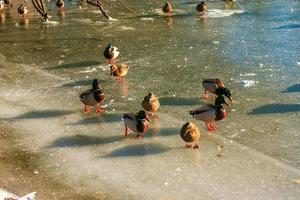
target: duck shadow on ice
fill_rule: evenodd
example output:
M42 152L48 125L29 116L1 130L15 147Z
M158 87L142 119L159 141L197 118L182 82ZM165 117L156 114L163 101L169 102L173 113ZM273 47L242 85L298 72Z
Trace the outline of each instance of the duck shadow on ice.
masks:
M92 80L90 79L84 79L86 80L72 81L74 82L65 83L58 87L63 87L67 88L82 86L91 86ZM108 80L104 80L98 79L100 83L106 83L107 81Z
M91 136L79 134L79 135L61 137L57 139L48 147L52 148L57 147L61 148L72 147L77 147L95 145L100 145L112 143L121 141L126 139L123 133L124 129L120 130L120 135L116 136L105 136L107 137L101 136ZM145 138L159 136L169 136L179 134L178 130L174 128L164 128L159 131L159 134L156 134L155 131L150 129L147 133L144 134ZM128 139L135 140L136 133L131 133Z
M103 113L98 116L88 117L68 125L83 125L92 124L103 123L116 122L121 121L123 115L122 114L114 113L108 113L110 114Z
M252 110L249 114L268 114L284 113L295 112L299 112L300 110L300 104L268 104L256 108Z
M185 105L186 106L198 105L202 102L200 102L200 98L189 98L173 97L162 97L158 99L160 100L159 101L161 105L179 106Z
M285 88L287 89L281 92L283 93L293 93L300 92L300 84L295 84L287 88Z
M273 28L273 29L284 30L295 29L300 28L300 24L287 24L289 25L284 25Z
M15 117L9 118L0 118L3 120L10 120L27 119L31 119L48 118L52 118L67 115L74 113L74 111L66 110L39 110L37 111L33 111L27 112L23 114L21 114Z
M129 157L140 156L153 155L163 153L168 151L172 149L161 144L153 143L147 143L145 144L137 144L131 145L121 148L115 150L108 154L109 155L98 157L101 158L120 157Z
M71 63L58 65L53 67L45 68L48 69L61 69L72 68L89 67L101 64L100 62L96 61L83 61L81 62Z

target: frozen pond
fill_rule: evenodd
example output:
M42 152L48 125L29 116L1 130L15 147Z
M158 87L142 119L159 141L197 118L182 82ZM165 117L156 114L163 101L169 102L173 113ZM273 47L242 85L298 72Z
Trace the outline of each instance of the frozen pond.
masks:
M75 2L66 2L65 17L61 17L52 1L48 5L52 19L61 22L55 26L42 26L41 21L28 1L29 19L21 19L14 8L3 13L0 21L0 43L1 119L3 123L16 129L27 151L38 152L44 156L38 170L80 191L90 193L102 191L108 199L245 199L298 199L300 194L300 117L300 57L300 2L295 0L273 0L251 1L241 0L228 7L221 1L208 1L208 15L200 16L196 13L194 1L171 1L174 9L170 17L164 16L160 10L162 3L157 1L152 5L147 1L130 1L126 4L138 13L132 14L111 2L109 14L118 20L106 21L96 8L88 7L79 10ZM204 104L202 79L218 76L231 89L234 101L226 119L216 123L218 130L212 134L207 131L203 122L192 119L188 112ZM151 91L159 97L161 105L158 119L153 120L143 140L136 140L134 133L129 140L124 138L124 125L121 119L124 112L136 112L142 109L140 100ZM78 96L83 91L89 88L94 77L99 79L105 93L105 113L96 114L93 108L90 114L84 114ZM117 83L111 76L102 52L109 42L116 46L122 51L116 62L129 64L130 69L123 83ZM199 150L186 150L179 134L180 127L187 121L192 121L199 127L201 134Z

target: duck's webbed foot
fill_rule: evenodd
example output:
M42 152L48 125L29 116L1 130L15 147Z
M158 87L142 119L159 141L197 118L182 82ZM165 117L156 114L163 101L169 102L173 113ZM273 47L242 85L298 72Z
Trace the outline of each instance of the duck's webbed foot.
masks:
M215 125L211 122L207 123L209 122L206 122L206 126L209 132L210 131L215 131L216 129Z
M138 133L136 137L138 139L142 139L143 137L144 136L140 133Z
M196 149L200 148L199 147L198 143L196 143L193 148Z
M193 145L185 144L185 148L191 148L192 146Z
M96 105L96 112L98 113L106 111L105 110L100 108L100 106L98 105Z
M88 106L84 104L84 111L85 113L89 113L90 111L90 110L89 106Z

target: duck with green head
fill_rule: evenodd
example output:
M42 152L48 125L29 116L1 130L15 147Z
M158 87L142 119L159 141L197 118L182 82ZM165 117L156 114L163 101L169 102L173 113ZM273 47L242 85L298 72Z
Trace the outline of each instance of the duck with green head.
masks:
M218 96L221 95L225 95L232 103L231 93L229 89L225 87L224 83L219 79L215 79L211 78L213 79L207 79L203 80L202 84L204 88L204 93L203 95L205 99L208 99L208 95L207 92L209 92L213 94Z
M90 110L89 106L95 106L96 108L96 112L103 112L104 110L100 108L100 104L104 101L104 94L103 90L100 85L100 84L97 79L94 79L92 83L92 89L85 91L84 92L80 94L80 100L84 105L84 111L85 113L90 112Z
M168 0L163 7L163 11L165 14L165 15L169 16L172 10L172 7L170 2Z
M119 56L120 52L119 49L111 44L108 44L108 45L105 49L103 54L106 59L108 59L108 63L111 64L115 64L115 59Z
M62 0L57 0L56 2L56 6L61 9L62 8L64 7L64 1Z
M205 122L208 131L212 131L216 130L215 124L215 121L219 121L224 119L227 115L227 112L223 104L230 106L226 100L225 100L223 95L219 96L216 99L215 105L207 104L203 105L201 108L190 111L190 115L192 115L192 117L198 120Z
M129 130L130 130L137 133L136 138L139 139L140 139L144 136L141 134L146 133L149 127L149 122L151 121L148 116L146 112L143 110L142 110L137 113L125 113L124 112L123 117L125 128L125 136L126 138L129 137Z
M28 11L27 7L22 4L18 7L18 13L24 17L25 17L28 12Z
M196 7L196 10L201 14L207 11L207 7L205 2L203 1L201 1L200 4L199 3Z

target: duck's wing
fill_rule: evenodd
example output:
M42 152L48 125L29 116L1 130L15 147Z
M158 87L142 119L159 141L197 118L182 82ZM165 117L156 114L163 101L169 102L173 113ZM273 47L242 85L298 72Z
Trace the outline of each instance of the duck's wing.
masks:
M209 111L214 110L214 106L210 104L206 104L204 105L200 108L190 111L190 115L195 115Z
M123 115L123 119L128 119L134 121L132 120L136 120L136 114L134 113L124 113Z

